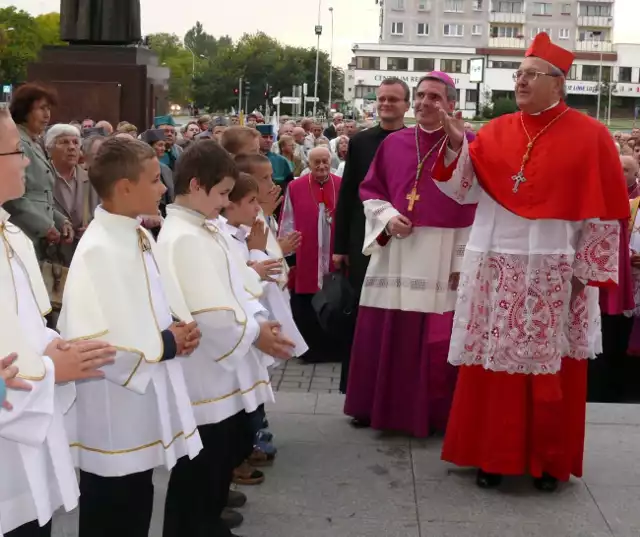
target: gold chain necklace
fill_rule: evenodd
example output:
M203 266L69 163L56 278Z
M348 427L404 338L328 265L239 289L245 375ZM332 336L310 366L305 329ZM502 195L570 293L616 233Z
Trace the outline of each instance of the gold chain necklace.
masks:
M419 143L419 132L420 126L416 124L415 131L415 136L417 156L417 162L416 177L411 192L405 197L409 202L407 211L412 212L416 202L420 200L420 196L417 191L418 185L423 168L424 165L435 149L440 149L443 144L442 142L447 138L446 134L439 139L427 153L424 157L421 157Z
M528 132L524 123L523 114L521 111L520 116L522 127L529 141L526 152L523 157L520 169L517 174L513 175L511 178L514 182L513 193L517 193L519 188L520 184L526 182L527 180L524 174L524 169L526 164L530 159L531 153L535 143L540 136L545 132L567 112L570 110L567 108L557 116L550 122L532 139Z

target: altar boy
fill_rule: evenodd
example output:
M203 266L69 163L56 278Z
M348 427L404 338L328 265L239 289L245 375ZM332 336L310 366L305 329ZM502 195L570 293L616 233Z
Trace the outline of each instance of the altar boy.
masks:
M180 461L172 473L170 485L175 482L192 483L187 489L193 494L183 496L183 501L199 505L201 510L189 520L182 520L183 535L202 535L193 524L197 521L210 529L209 536L230 535L222 527L220 516L226 502L234 468L251 452L252 443L246 413L255 411L260 405L273 400L269 374L263 362L262 353L285 359L291 355L292 343L280 334L280 324L268 320L268 313L253 296L261 292L259 282L254 286L243 278L243 267L239 266L231 253L218 219L220 211L230 203L228 197L238 175L236 166L229 154L213 140L204 140L190 146L182 155L175 173L175 203L167 207L167 216L159 237L158 256L161 274L179 282L178 297L168 299L172 302L185 302L202 333L202 343L184 367L189 392L204 446L202 454L192 461Z
M99 337L111 343L117 350L115 363L103 368L105 379L77 383L77 400L72 410L75 414L69 425L73 454L80 469L80 537L148 537L153 505L153 468L163 466L170 469L183 456L195 457L202 447L186 387L181 364L175 357L190 354L199 344L199 333L186 308L167 299L173 296L170 277L161 282L154 256L154 242L149 233L140 226L139 215L155 214L165 188L160 179L160 166L154 150L145 143L135 140L110 139L102 145L89 171L90 182L103 202L77 246L67 279L59 323L61 334L69 340L88 340ZM175 323L172 314L182 320Z

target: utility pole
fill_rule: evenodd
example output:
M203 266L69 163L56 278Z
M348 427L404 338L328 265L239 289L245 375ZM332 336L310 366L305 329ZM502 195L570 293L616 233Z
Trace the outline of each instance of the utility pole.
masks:
M334 37L334 18L333 7L329 7L329 11L331 15L331 45L330 54L329 77L329 91L327 113L327 120L329 124L329 116L331 111L332 101L332 78L333 65L332 67L333 59Z
M250 81L246 80L248 81L245 81L245 114L248 115L249 113L249 99L251 87L250 85Z
M318 0L318 20L317 24L315 28L315 33L317 37L316 58L315 70L314 91L313 118L317 117L316 116L317 107L318 87L319 63L319 53L320 37L322 33L321 18L321 6L322 0Z
M238 96L238 114L239 116L242 112L242 105L243 85L243 77L239 77Z

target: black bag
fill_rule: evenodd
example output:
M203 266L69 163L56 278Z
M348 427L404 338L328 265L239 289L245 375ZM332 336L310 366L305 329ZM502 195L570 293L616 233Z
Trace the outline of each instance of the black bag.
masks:
M324 275L322 289L316 293L312 299L312 306L317 316L319 323L323 330L332 336L342 339L352 337L355 326L357 303L356 293L343 272L334 272Z

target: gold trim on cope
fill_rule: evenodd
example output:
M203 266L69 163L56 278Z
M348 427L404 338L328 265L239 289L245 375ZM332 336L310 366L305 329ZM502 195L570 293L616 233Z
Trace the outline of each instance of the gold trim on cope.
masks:
M237 389L230 393L219 397L213 398L192 402L192 406L198 406L200 405L218 402L229 398L235 395L244 395L254 390L261 385L271 385L270 381L261 380L257 382L250 388L246 390Z

